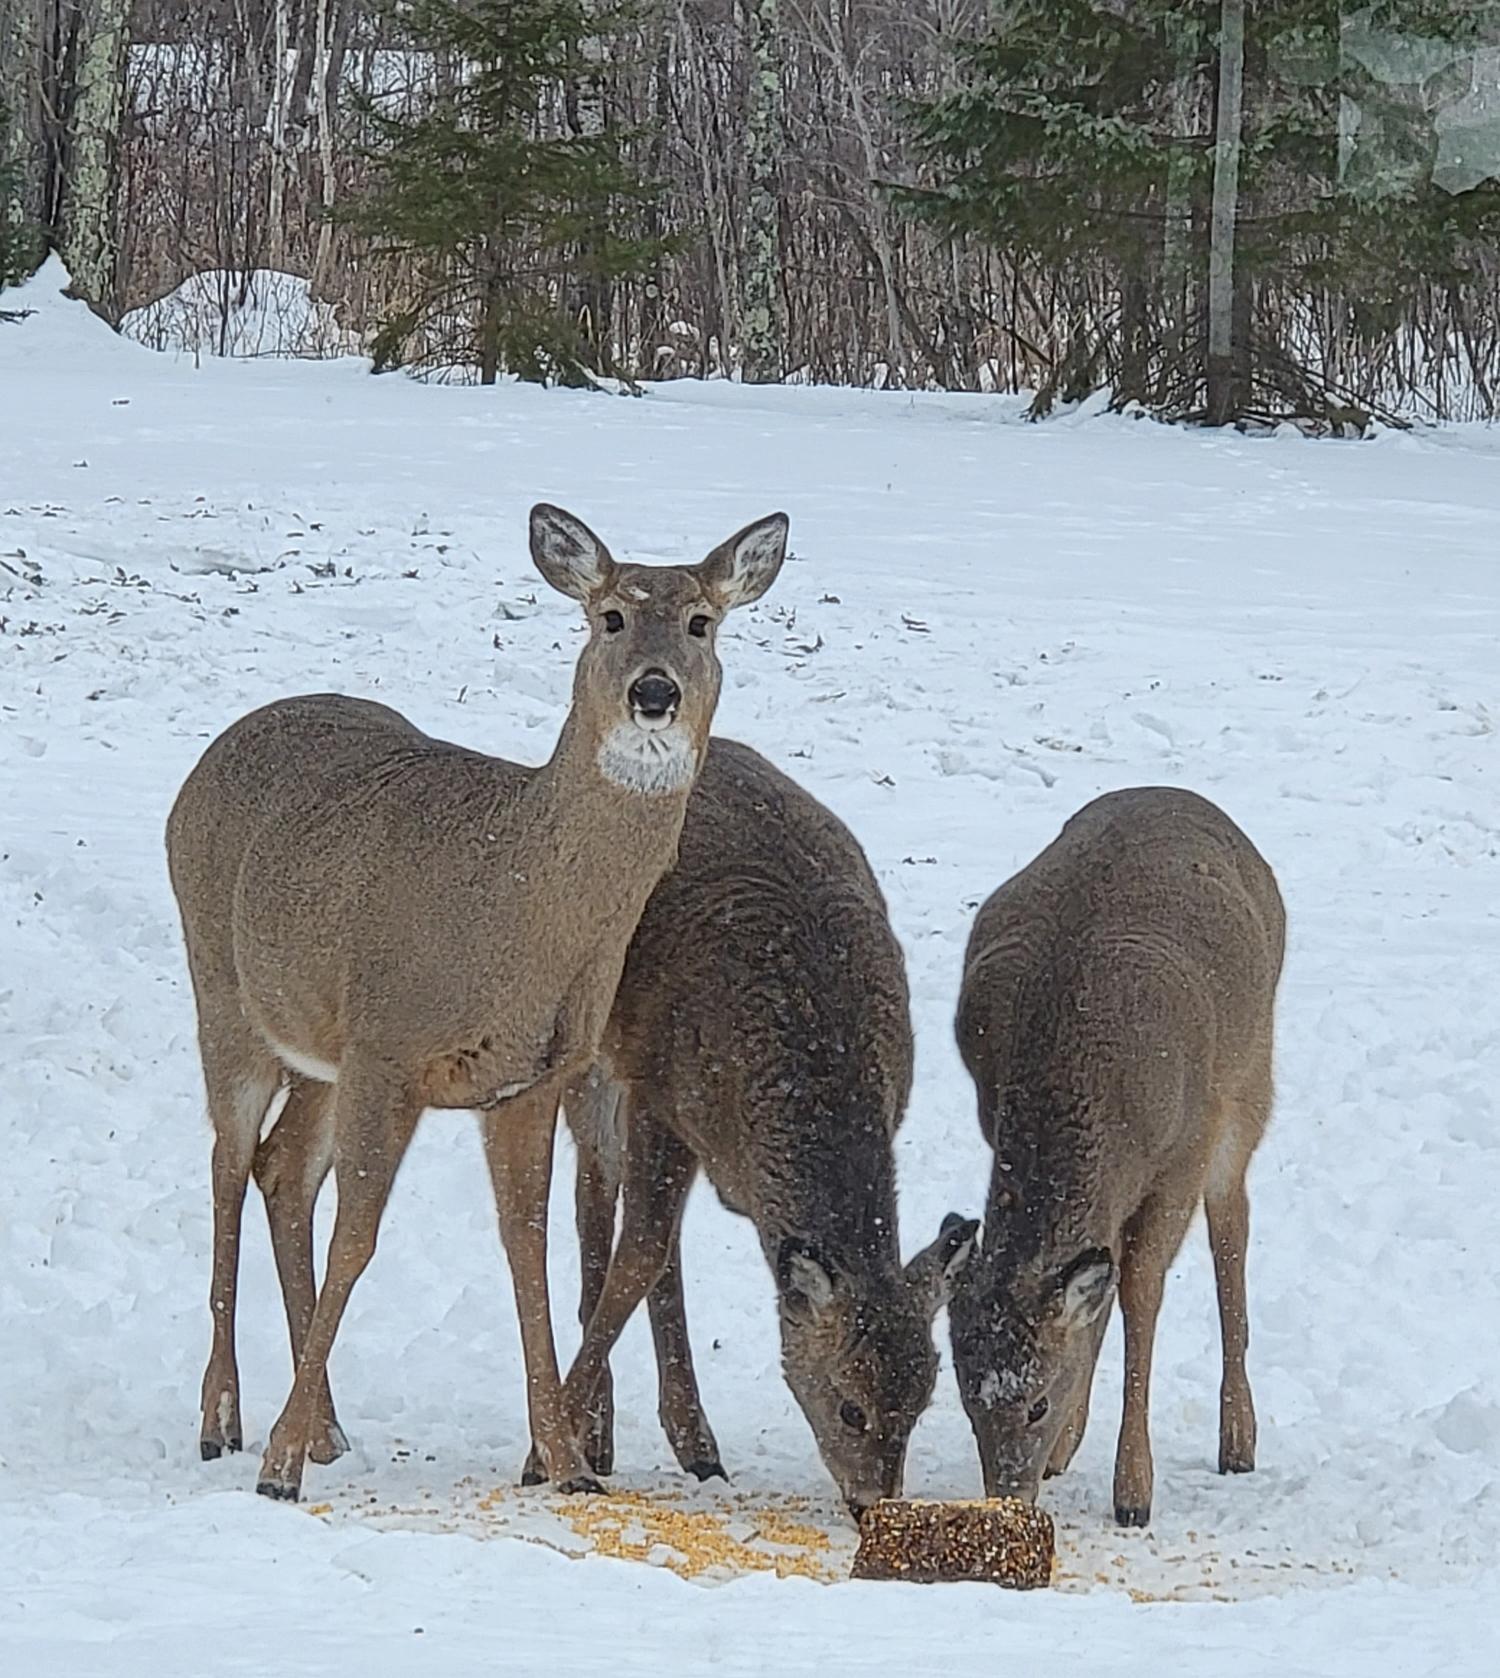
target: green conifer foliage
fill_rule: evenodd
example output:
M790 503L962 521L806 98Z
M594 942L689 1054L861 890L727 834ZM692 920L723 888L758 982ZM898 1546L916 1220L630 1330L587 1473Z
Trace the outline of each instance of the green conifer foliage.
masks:
M340 207L341 218L372 237L378 249L414 256L416 281L410 300L383 322L373 345L376 371L399 365L474 368L484 384L506 371L532 381L585 384L595 372L612 372L609 342L598 321L568 304L611 280L652 273L662 246L638 231L650 192L622 157L622 134L605 122L594 133L568 121L569 91L606 42L617 52L626 13L591 0L415 0L397 13L404 37L450 69L431 99L414 114L392 111L378 96L365 106L373 181L358 198Z
M997 0L982 37L959 46L960 87L909 110L929 181L896 192L907 211L955 236L975 238L1064 278L1057 294L1067 305L1070 275L1089 293L1037 408L1111 384L1117 405L1138 400L1168 414L1205 417L1206 307L1222 0ZM1500 251L1500 135L1491 172L1468 157L1442 158L1477 47L1500 42L1500 7L1485 0L1249 0L1245 8L1244 104L1234 245L1235 389L1226 418L1361 419L1378 395L1335 386L1304 354L1295 323L1309 309L1333 311L1350 334L1388 341L1404 327L1423 292L1461 288L1493 268Z

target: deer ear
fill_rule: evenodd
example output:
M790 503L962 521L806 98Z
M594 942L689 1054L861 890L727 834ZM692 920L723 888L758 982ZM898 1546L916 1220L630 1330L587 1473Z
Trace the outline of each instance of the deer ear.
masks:
M530 547L533 561L541 575L552 587L582 602L586 602L607 587L614 574L615 564L604 543L577 517L556 506L543 503L534 506L530 515Z
M1103 1248L1088 1249L1077 1256L1059 1273L1055 1312L1064 1329L1072 1330L1091 1326L1111 1305L1118 1282L1118 1271L1108 1250Z
M786 1305L794 1311L817 1316L827 1311L835 1301L838 1283L836 1274L811 1244L796 1237L788 1236L783 1239L778 1255L777 1274L781 1294Z
M922 1297L931 1317L948 1302L954 1288L976 1251L980 1225L977 1220L963 1218L954 1212L944 1218L938 1238L914 1257L905 1268L906 1282Z
M727 611L755 600L765 593L774 581L785 557L790 522L784 513L775 513L747 526L713 551L697 568L706 592L721 611Z

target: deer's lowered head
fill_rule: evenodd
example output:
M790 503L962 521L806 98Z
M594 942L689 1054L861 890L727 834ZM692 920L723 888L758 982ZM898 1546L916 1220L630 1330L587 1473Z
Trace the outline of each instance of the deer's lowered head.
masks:
M978 1444L986 1497L1012 1496L1035 1503L1046 1468L1065 1425L1088 1394L1097 1355L1099 1327L1114 1299L1119 1271L1107 1249L1083 1249L1061 1264L1039 1259L1013 1269L986 1254L976 1259L956 1282L950 1308L952 1351L961 1396Z
M877 1501L900 1494L907 1445L917 1421L931 1400L938 1368L931 1327L974 1247L979 1224L950 1213L938 1238L904 1266L879 1267L861 1272L838 1266L808 1241L791 1235L782 1240L776 1263L784 1374L812 1429L822 1457L856 1519Z
M695 778L706 746L722 679L714 642L718 625L727 611L759 598L772 584L785 558L788 524L785 514L776 513L746 526L692 568L617 565L603 543L581 520L557 507L541 503L531 512L530 539L534 563L548 583L584 605L592 633L575 669L573 725L591 735L585 743L605 779L625 791L646 795L684 792Z

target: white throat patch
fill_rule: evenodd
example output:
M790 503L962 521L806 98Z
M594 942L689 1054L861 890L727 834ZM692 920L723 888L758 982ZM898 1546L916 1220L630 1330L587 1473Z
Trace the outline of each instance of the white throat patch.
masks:
M631 720L614 725L599 748L597 763L605 778L628 791L646 796L679 792L693 782L698 766L696 749L688 731L676 724L652 731Z

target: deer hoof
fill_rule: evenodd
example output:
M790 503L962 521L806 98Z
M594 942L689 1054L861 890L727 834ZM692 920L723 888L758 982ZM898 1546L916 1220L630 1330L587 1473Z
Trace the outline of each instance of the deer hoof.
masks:
M706 1482L712 1479L718 1479L728 1483L729 1477L721 1462L714 1460L697 1460L686 1465L686 1471L700 1482Z
M1115 1507L1115 1519L1120 1526L1130 1528L1145 1528L1150 1522L1150 1505L1132 1505L1117 1503Z
M320 1465L330 1464L349 1451L348 1439L340 1425L335 1421L329 1420L314 1436L309 1445L308 1454L312 1461Z
M586 1494L602 1494L604 1488L594 1476L586 1473L579 1473L561 1482L557 1488L561 1493L569 1495Z
M275 1500L295 1503L299 1500L300 1488L296 1485L276 1480L262 1479L257 1484L256 1490L259 1495Z
M1256 1429L1253 1411L1236 1409L1226 1406L1221 1422L1219 1445L1219 1470L1221 1474L1239 1474L1254 1471L1256 1451Z

